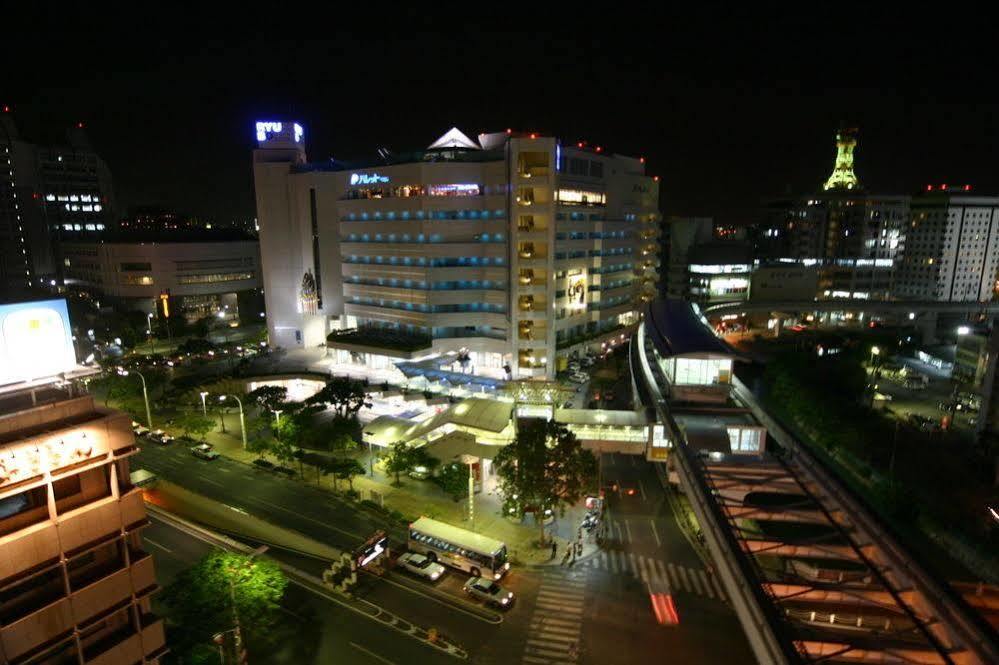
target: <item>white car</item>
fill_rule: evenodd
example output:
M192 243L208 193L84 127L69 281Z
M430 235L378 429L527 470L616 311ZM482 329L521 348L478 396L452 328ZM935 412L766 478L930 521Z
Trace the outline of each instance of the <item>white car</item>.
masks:
M135 421L132 421L132 428L135 436L143 436L149 433L149 429Z
M572 372L578 372L581 368L579 362L574 361L567 364L567 369Z
M433 561L423 554L409 552L401 555L397 560L397 564L407 571L420 577L433 581L437 580L444 575L445 569L442 565Z
M572 375L571 380L581 383L585 383L590 380L590 376L582 372L577 372Z
M465 584L463 588L465 592L474 597L481 599L487 604L491 604L501 608L506 608L513 604L514 594L489 579L478 577L472 577Z
M208 461L216 460L219 456L219 453L212 448L210 444L205 443L190 448L191 453L196 457Z

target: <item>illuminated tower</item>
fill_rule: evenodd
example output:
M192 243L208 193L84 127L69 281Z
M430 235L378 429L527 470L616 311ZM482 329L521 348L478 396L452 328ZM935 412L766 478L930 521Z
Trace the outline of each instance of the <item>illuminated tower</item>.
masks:
M834 169L831 175L822 188L828 190L840 189L853 190L859 189L859 183L853 168L854 159L853 153L857 143L857 128L841 128L836 136L837 152Z

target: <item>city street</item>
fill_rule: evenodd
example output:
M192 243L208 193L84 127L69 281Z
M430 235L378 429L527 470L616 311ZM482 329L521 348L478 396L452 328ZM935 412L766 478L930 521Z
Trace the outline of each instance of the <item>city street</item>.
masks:
M725 603L722 588L713 580L677 525L652 466L638 457L606 454L602 463L604 485L617 482L621 491L608 496L606 535L599 550L566 567L557 565L566 544L561 540L555 564L514 569L501 583L516 594L515 606L501 615L468 602L460 590L467 576L452 570L434 587L396 570L382 579L362 574L357 595L423 627L433 627L466 649L474 663L636 663L651 653L672 653L677 662L754 663L735 615ZM133 468L145 468L163 478L225 504L341 548L352 549L377 528L387 528L382 521L299 481L284 479L223 457L209 463L195 458L182 446L145 444ZM374 643L383 662L406 662L406 652L418 643L374 625L343 630L338 614L324 631L324 646L346 654L351 641L367 648ZM202 544L159 523L146 534L161 570L163 584L200 556ZM678 625L659 625L649 598L649 589L670 589L679 618ZM271 547L269 554L317 576L325 564ZM394 526L388 528L395 547L405 539L404 530ZM375 624L367 619L350 616L352 622ZM372 643L356 638L374 632ZM338 610L334 606L322 615L333 617Z

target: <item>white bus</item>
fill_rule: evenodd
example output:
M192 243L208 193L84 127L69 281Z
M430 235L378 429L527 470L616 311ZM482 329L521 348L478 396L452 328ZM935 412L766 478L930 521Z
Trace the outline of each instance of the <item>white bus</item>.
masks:
M454 526L425 517L421 517L410 525L408 545L410 551L421 553L433 560L467 572L476 577L487 577L498 580L509 570L510 564L507 560L507 548L503 542Z

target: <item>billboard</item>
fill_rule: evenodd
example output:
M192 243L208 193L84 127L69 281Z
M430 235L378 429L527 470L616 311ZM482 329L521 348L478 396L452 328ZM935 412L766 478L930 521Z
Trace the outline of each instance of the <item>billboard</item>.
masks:
M567 302L568 308L574 310L586 310L587 276L585 271L569 276L566 292Z
M74 369L77 365L67 307L64 299L49 300L0 305L0 386L52 376Z

